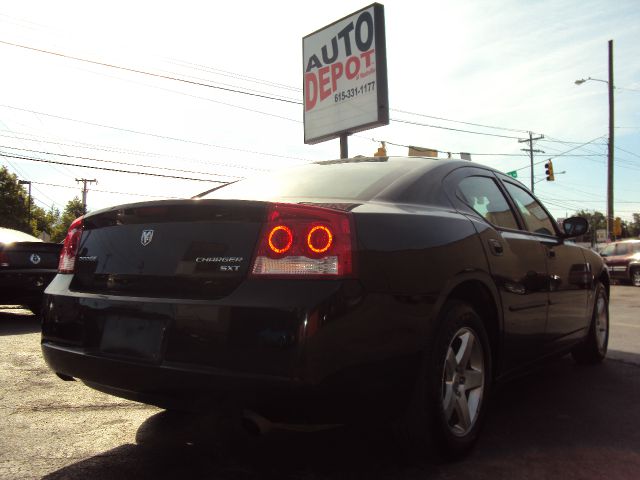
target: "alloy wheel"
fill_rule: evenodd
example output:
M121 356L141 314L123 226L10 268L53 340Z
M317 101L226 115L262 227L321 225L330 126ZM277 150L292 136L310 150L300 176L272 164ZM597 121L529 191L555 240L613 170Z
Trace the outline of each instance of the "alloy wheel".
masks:
M444 415L444 419L451 433L456 436L461 437L469 433L477 420L481 405L485 384L485 367L483 346L478 336L471 328L465 327L457 331L450 343L447 350L442 377L442 404Z
M596 306L595 331L598 350L602 353L604 351L607 340L608 330L608 311L606 298L606 294L601 290L598 296Z

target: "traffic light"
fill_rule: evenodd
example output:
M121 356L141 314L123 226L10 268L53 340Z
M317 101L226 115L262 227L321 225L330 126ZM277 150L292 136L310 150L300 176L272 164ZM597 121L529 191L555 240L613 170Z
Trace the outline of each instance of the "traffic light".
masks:
M545 168L546 180L549 181L553 181L555 180L553 166L551 159L545 164Z

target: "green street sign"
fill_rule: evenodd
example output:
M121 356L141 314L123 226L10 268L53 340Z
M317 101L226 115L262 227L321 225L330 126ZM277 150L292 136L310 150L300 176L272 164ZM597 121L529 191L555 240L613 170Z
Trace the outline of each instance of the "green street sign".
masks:
M510 171L505 174L515 179L517 179L518 178L517 171Z

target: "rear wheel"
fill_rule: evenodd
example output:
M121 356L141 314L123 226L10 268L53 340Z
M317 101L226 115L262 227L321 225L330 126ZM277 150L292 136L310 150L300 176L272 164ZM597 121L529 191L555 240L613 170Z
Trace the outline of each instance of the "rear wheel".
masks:
M573 349L572 355L576 362L583 364L593 364L601 362L606 356L608 346L609 328L609 318L608 297L605 289L603 283L598 283L596 290L596 298L590 328L586 338L583 343Z
M407 419L402 421L403 438L415 451L416 447L424 453L436 453L450 459L461 456L472 447L478 436L487 407L492 377L490 345L484 324L472 307L465 303L454 301L446 304L443 310L443 318L438 331L425 355L425 363Z
M631 280L633 285L637 287L640 287L640 267L635 267L631 273Z
M42 304L39 302L32 302L26 305L26 306L31 312L37 316L41 315L42 308Z

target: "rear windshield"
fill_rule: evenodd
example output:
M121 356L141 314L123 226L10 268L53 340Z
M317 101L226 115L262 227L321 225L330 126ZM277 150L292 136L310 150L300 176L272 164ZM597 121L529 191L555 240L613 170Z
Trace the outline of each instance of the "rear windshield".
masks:
M374 159L367 158L361 160L335 161L314 163L244 180L221 188L207 194L201 197L207 199L233 199L266 200L309 197L359 200L364 201L372 199L399 178L414 169L424 164L426 160L391 161L386 158Z

